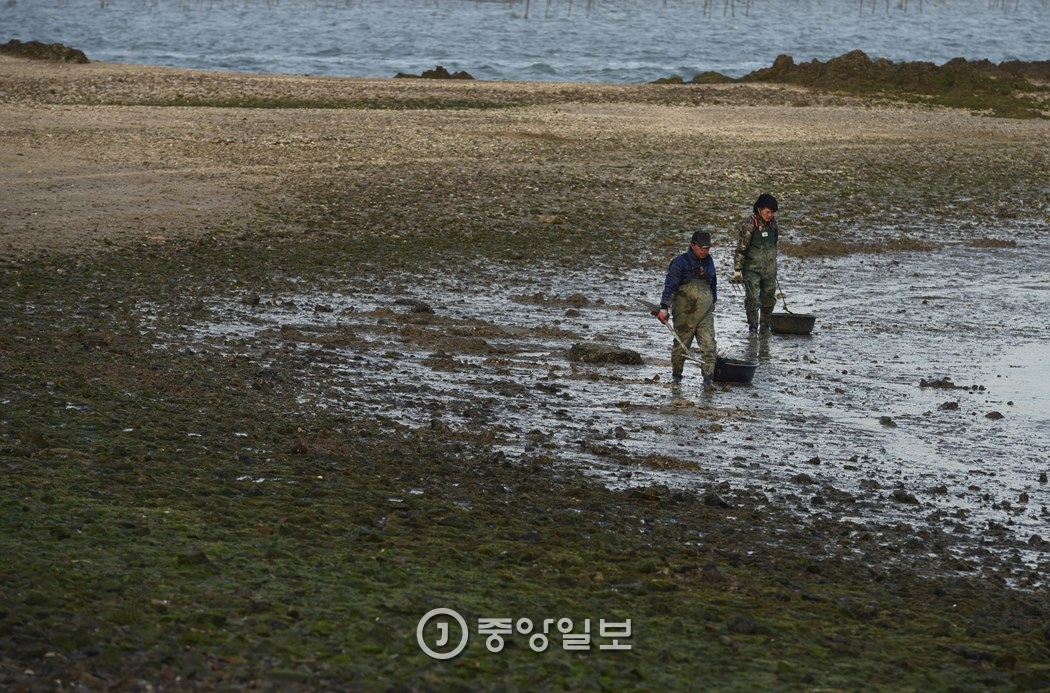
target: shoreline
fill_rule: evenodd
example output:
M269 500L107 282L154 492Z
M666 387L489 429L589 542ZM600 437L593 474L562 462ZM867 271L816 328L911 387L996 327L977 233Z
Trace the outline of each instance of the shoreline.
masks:
M624 141L629 151L655 134L684 141L725 141L730 159L747 157L748 148L774 146L817 148L831 157L848 154L850 139L891 152L902 142L931 151L931 157L951 139L1029 141L1032 147L1046 146L1046 128L1040 122L985 118L964 111L817 92L797 86L761 84L656 85L307 77L222 73L108 63L68 65L0 56L0 87L6 98L0 110L0 126L13 134L0 158L9 195L6 220L0 224L0 246L9 251L99 247L102 243L198 236L215 232L216 219L242 220L268 196L278 194L303 173L335 167L360 154L362 166L430 166L430 160L383 138L380 133L397 131L405 142L426 142L428 132L439 132L445 147L466 159L490 156L485 150L503 128L511 138L548 137L576 147L613 138ZM326 150L325 142L349 147L348 151ZM252 163L240 167L236 157ZM46 189L47 180L61 181Z

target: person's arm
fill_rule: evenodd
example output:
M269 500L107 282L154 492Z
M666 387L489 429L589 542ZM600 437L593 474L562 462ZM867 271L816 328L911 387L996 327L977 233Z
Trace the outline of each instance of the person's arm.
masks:
M679 258L675 258L669 265L665 281L663 292L661 296L660 305L662 309L669 309L674 296L682 282L682 274L683 268Z
M733 261L734 272L730 280L732 284L743 282L742 271L750 245L754 228L753 217L739 225L737 235L737 240L734 252Z
M754 230L754 223L750 217L747 221L743 222L739 225L736 245L734 253L734 272L738 273L742 272L748 250L751 242L752 234Z
M675 294L682 283L683 274L685 265L680 256L672 260L668 268L663 291L660 302L660 309L657 314L657 317L660 322L666 324L670 315L670 307Z

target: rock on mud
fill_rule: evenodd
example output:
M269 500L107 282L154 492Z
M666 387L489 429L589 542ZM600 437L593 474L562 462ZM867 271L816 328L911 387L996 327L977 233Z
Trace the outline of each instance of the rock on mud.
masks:
M577 362L604 364L643 365L641 354L635 351L619 347L588 342L573 344L569 352L569 360Z

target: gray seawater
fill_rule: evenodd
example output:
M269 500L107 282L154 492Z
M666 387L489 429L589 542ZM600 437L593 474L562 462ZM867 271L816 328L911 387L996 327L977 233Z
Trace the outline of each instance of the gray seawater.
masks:
M467 71L477 79L641 83L676 74L686 79L709 69L735 78L771 64L779 54L791 55L796 61L827 60L859 48L873 58L941 64L953 58L1032 61L1050 59L1050 2L1046 0L167 0L165 0L0 0L0 43L12 39L58 43L83 50L91 60L258 73L388 77L400 72L417 74L440 64L451 71Z

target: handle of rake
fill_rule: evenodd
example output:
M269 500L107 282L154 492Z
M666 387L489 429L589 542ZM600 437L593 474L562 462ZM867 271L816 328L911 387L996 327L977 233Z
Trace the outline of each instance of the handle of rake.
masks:
M779 277L777 275L776 280L777 288L780 293L781 300L782 300L785 311L789 313L793 313L788 307L786 301L786 297L783 291L779 281Z

